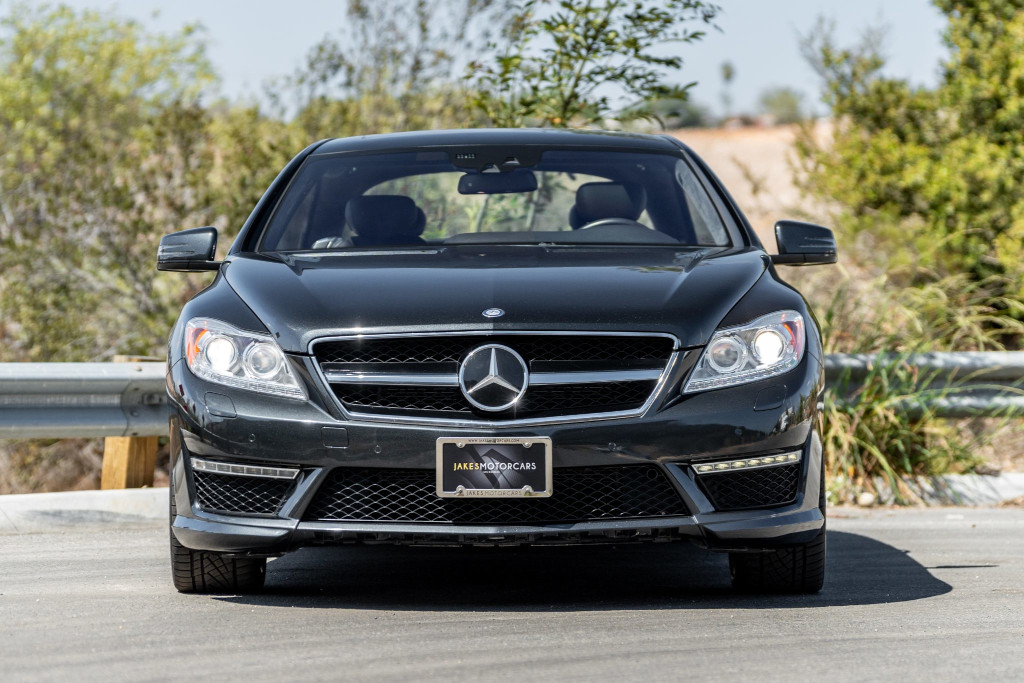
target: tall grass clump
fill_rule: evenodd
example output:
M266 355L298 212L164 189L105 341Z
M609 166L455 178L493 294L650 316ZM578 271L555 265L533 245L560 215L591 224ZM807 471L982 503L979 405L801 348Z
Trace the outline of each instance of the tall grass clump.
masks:
M939 418L931 407L934 400L955 395L968 377L958 377L949 386L936 381L938 372L923 371L910 362L912 354L933 351L1005 350L1008 343L1016 345L1024 334L1024 322L1006 314L1006 309L1020 304L990 294L998 283L971 281L964 276L950 276L909 288L893 286L889 275L856 279L840 267L841 278L803 284L817 300L826 353L859 353L876 354L866 373L858 377L845 370L832 380L824 398L823 437L827 461L829 496L833 502L854 502L863 491L900 503L919 502L905 478L972 471L983 462L977 454L994 430L972 430L964 423Z

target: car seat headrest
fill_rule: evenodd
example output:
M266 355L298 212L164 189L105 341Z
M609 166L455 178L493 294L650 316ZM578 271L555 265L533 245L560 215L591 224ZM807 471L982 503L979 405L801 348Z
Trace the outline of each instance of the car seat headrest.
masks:
M358 236L354 242L358 245L366 246L411 243L422 243L420 237L425 227L425 214L410 197L398 195L367 195L351 199L345 208L346 220Z
M592 182L581 185L576 191L576 202L570 213L569 220L572 228L577 229L594 221L607 218L623 218L636 221L646 208L646 192L643 186L637 183L621 182Z

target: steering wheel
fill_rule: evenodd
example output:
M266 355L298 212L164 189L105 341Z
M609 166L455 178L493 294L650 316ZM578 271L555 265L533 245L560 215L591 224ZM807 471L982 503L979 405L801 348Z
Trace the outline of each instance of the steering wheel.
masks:
M648 227L637 221L622 217L608 217L590 222L578 228L579 230L612 225L621 225L641 227L646 230L650 230Z

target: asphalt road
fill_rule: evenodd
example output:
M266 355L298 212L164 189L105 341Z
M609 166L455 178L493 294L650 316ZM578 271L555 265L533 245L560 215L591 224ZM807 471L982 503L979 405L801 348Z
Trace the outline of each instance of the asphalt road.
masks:
M1007 680L1024 678L1024 509L892 511L836 511L830 519L830 573L824 592L814 597L746 597L730 592L725 558L682 545L605 548L482 549L346 548L305 550L270 563L267 592L259 596L192 596L176 594L170 585L165 529L153 526L69 526L60 532L0 536L0 680L311 680L536 679L719 680Z

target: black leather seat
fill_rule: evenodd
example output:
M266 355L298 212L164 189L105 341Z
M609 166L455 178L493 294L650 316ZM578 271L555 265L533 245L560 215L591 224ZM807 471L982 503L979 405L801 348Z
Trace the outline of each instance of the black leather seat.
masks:
M646 208L646 192L643 186L637 183L601 182L592 182L581 185L576 191L576 202L569 214L569 224L575 230L595 221L610 218L620 218L636 221Z
M411 245L426 244L421 237L424 230L426 221L424 213L410 197L396 195L368 195L350 199L345 210L346 220L357 235L351 240L355 247L376 246Z

